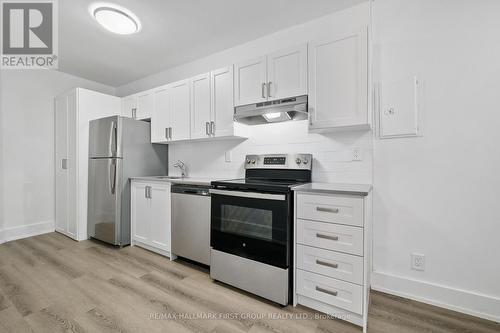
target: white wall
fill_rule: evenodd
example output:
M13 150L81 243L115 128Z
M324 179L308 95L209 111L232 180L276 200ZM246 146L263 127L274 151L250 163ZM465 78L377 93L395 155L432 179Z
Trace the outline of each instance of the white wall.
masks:
M2 148L0 152L2 157L2 174L4 182L1 190L3 195L2 206L0 214L4 222L4 235L7 240L31 234L53 230L54 214L54 97L59 94L75 87L82 87L112 94L116 93L114 88L56 71L32 70L2 70L0 76L0 94L1 112L0 116Z
M170 175L180 175L179 170L171 166L179 159L183 160L188 166L188 175L194 177L239 178L244 177L244 158L246 154L283 153L312 153L314 158L312 181L328 182L372 183L372 131L329 134L309 134L307 121L292 122L253 126L249 140L233 140L171 144L169 147ZM362 161L352 161L352 147L360 147L363 157ZM231 162L225 162L226 151L231 153Z
M388 82L416 74L424 81L424 136L420 138L376 140L374 148L374 288L387 291L500 321L500 212L498 208L500 195L500 132L498 128L500 124L500 2L495 0L467 1L445 0L376 0L374 4L375 50L376 60L375 80ZM426 254L425 272L410 270L410 252Z
M371 183L372 163L372 132L342 133L323 135L307 133L307 122L301 121L251 127L250 137L247 141L237 140L228 141L184 143L169 145L169 159L173 164L178 158L186 162L191 176L231 178L244 176L243 163L245 154L276 153L312 153L315 157L313 176L314 181L338 182ZM182 79L214 69L291 46L326 37L333 31L352 31L369 24L369 3L363 4L290 28L186 64L117 88L117 95L125 95ZM352 162L352 147L360 147L363 152L363 161ZM225 154L229 150L232 155L232 162L225 162ZM179 172L170 166L171 175Z

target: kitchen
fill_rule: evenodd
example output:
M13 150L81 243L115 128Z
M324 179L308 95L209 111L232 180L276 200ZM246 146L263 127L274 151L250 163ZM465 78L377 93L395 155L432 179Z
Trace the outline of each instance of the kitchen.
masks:
M290 14L274 26L262 16L263 30L248 33L252 21L247 17L233 33L233 41L198 52L179 41L179 53L155 64L140 64L137 68L148 68L148 74L134 74L106 65L97 71L99 60L89 57L96 67L61 61L59 71L1 70L2 179L0 244L0 293L11 322L40 330L49 326L44 314L51 311L86 330L98 327L92 316L98 308L120 327L195 330L206 324L209 330L256 331L262 323L252 321L239 328L238 321L145 320L146 314L161 313L161 307L148 305L145 299L160 289L161 302L181 302L179 313L203 312L205 306L221 315L242 305L242 313L327 315L326 320L264 320L268 328L282 331L323 330L421 332L430 320L436 320L428 331L446 330L498 330L498 269L474 258L499 251L491 237L497 230L494 211L481 209L482 205L471 193L479 192L488 205L491 185L498 182L492 145L496 131L471 129L464 109L471 101L452 101L451 96L466 96L465 88L482 95L482 110L491 110L490 83L486 64L497 65L495 46L482 43L494 29L496 3L483 0L481 6L463 3L446 8L428 1L403 8L394 0L369 1L319 1L306 9L300 0L288 8L273 0L270 7ZM72 10L59 2L59 10L83 19L96 35L96 43L109 43L117 48L140 44L162 20L151 8L124 1L116 7L138 22L132 35L114 35L98 25L100 9L90 1L79 1ZM66 302L42 280L32 282L24 273L55 275L47 267L60 271L79 292L94 281L101 293L110 291L111 301L92 291L79 295L89 303L57 313ZM454 33L439 25L466 18L469 12L492 15L481 25L469 21L462 29L464 38L481 52L455 52L459 45ZM109 306L112 299L119 303L138 298L131 318L116 317L130 312L121 307L114 313ZM463 73L468 83L458 87L458 67L480 58L484 65ZM156 3L162 12L196 13L193 8ZM60 31L61 51L81 50ZM22 302L6 287L19 276ZM488 130L494 114L483 112L479 128ZM18 153L20 147L32 150L39 164ZM218 0L205 8L213 15L221 15ZM465 195L470 204L458 213L454 209ZM249 13L258 13L257 5L240 1ZM124 295L113 289L124 282L131 287ZM131 65L130 59L114 54L116 63ZM466 227L470 217L478 220L477 231ZM471 265L469 273L462 272L461 258ZM460 125L466 126L459 140L454 133ZM465 162L464 151L477 161L473 164ZM175 298L184 290L192 301ZM404 313L405 306L423 311ZM60 19L60 27L67 27L67 18ZM388 309L400 309L401 313L387 314ZM95 277L93 269L107 267ZM25 125L24 136L15 130ZM136 61L146 55L135 52ZM480 138L481 150L473 149ZM453 52L454 62L445 62ZM33 263L25 267L17 261Z

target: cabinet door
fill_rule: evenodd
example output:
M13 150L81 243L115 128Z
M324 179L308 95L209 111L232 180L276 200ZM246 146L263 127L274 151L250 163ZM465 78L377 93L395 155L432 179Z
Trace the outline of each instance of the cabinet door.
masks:
M308 56L309 66L309 112L311 129L330 128L368 124L368 111L367 107L368 85L367 75L368 71L367 50L367 27L358 31L338 35L326 40L310 43Z
M269 101L283 98L303 95L307 95L307 43L303 45L279 51L268 55L267 61L268 67L268 80L267 93Z
M148 244L150 244L151 224L151 220L152 216L151 211L151 200L147 197L149 192L147 183L133 183L131 189L131 212L132 234L132 239Z
M60 232L64 233L66 232L68 188L67 175L67 160L68 156L67 151L67 99L66 97L62 97L55 100L55 188L55 229Z
M233 81L233 66L228 66L211 72L211 85L212 99L211 97L212 105L212 135L217 137L234 135L234 120Z
M236 64L234 68L235 74L234 93L235 105L243 105L261 102L267 100L267 70L266 57L265 56L246 61Z
M170 85L171 101L171 141L190 139L190 93L189 80L183 80Z
M162 250L170 252L171 244L171 204L170 186L168 186L153 184L151 192L151 228L150 233L151 241L151 245Z
M152 115L151 120L151 136L152 142L166 142L168 139L168 135L167 130L171 125L171 113L170 96L170 92L167 86L163 86L154 92L154 106Z
M67 142L68 154L67 169L68 183L67 190L68 188L67 219L67 234L74 239L77 239L78 225L78 191L77 154L77 137L78 133L77 124L77 101L76 90L67 96L67 113L68 131Z
M191 79L191 139L204 138L211 136L209 128L211 119L210 87L210 74L206 73L195 77Z
M147 119L151 118L151 116L154 104L154 97L153 92L149 91L142 93L138 94L137 99L137 104L136 119Z
M125 117L133 117L134 113L136 113L137 109L137 97L134 95L130 96L129 96L122 98L122 110L121 115Z

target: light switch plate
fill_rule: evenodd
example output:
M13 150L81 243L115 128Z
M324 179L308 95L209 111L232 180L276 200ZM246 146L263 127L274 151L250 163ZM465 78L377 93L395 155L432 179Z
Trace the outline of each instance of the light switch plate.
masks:
M225 154L225 162L229 163L229 161L230 163L232 159L232 155L231 151L226 151Z

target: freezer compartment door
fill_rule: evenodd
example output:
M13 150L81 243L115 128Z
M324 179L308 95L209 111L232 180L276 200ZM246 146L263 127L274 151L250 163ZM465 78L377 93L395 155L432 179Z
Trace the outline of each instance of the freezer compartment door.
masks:
M110 158L108 159L89 159L89 179L88 202L88 236L115 245L121 245L121 196L123 184L122 183L122 159Z
M89 128L89 158L95 158L122 157L121 140L121 119L117 116L111 116L113 117L108 117L91 121Z

